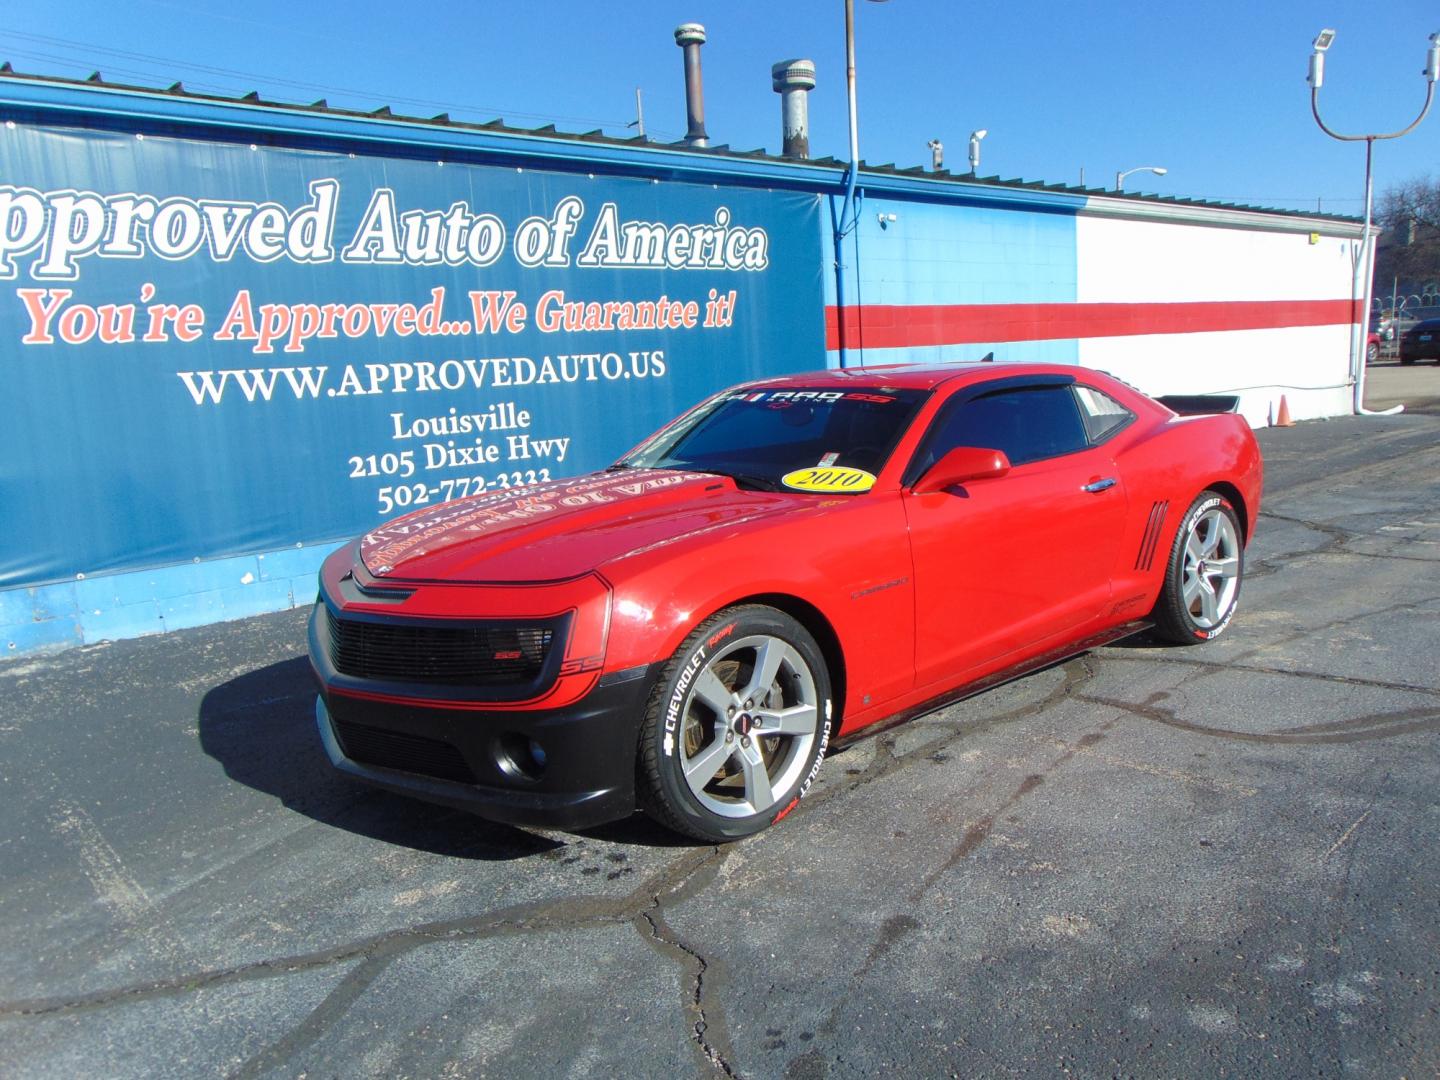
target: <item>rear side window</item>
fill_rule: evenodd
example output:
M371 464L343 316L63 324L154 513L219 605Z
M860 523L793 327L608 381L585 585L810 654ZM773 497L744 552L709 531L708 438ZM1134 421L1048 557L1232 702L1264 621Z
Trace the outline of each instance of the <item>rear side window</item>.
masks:
M907 476L910 483L952 448L966 446L1003 450L1013 466L1086 449L1090 441L1070 385L1047 385L1003 390L963 402L953 403L938 419L920 455Z
M1086 434L1091 444L1097 444L1124 427L1135 416L1127 408L1102 392L1086 386L1076 385L1073 390L1079 402L1082 419Z

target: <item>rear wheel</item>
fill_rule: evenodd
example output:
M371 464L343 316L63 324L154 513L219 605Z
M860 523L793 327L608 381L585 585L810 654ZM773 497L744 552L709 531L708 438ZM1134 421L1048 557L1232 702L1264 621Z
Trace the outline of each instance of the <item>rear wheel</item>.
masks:
M1377 342L1368 342L1366 352L1366 362L1372 364L1378 361L1380 353L1380 348Z
M1399 360L1402 365L1412 365L1415 361L1415 357L1411 356L1406 356L1402 351L1399 355Z
M789 812L815 779L829 738L831 717L830 682L821 651L809 632L796 620L776 609L755 604L725 610L705 621L688 636L662 673L649 704L639 747L638 791L642 807L657 821L681 833L707 841L732 840L758 832Z
M1196 644L1216 638L1227 628L1237 607L1243 572L1243 543L1238 518L1231 504L1215 491L1205 491L1192 504L1181 523L1170 554L1164 586L1154 612L1155 630L1162 638L1178 644Z

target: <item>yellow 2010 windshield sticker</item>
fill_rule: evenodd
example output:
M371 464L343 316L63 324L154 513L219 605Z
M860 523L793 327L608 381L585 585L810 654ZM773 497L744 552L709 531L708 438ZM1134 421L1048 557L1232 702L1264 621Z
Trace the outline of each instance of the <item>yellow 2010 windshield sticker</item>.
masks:
M823 466L806 468L790 472L782 477L782 483L787 487L798 490L831 493L859 493L869 490L877 480L874 475L863 470L844 466Z

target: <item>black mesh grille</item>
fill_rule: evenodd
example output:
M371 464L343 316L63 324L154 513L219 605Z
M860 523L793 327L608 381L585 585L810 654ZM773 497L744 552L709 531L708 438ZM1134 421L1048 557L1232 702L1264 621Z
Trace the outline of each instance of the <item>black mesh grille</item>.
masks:
M474 784L476 778L457 748L446 742L335 720L334 729L345 755L356 762L428 776L440 779Z
M532 683L540 676L555 636L554 627L503 624L450 626L422 626L391 622L375 622L340 618L327 610L332 662L339 673L353 677L436 684L452 684L485 687L517 686Z

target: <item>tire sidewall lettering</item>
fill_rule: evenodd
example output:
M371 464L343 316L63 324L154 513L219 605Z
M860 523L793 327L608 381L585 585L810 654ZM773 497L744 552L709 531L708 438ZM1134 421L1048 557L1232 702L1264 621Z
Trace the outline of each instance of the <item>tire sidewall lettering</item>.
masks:
M772 819L772 824L777 823L783 818L789 815L807 795L817 777L824 762L831 730L830 703L828 698L825 702L825 713L818 730L818 749L814 760L809 771L793 797Z
M1188 538L1201 518L1211 510L1219 508L1233 519L1234 515L1233 509L1227 500L1217 495L1207 499L1193 508L1185 520L1181 535ZM1214 627L1208 629L1191 626L1192 632L1197 640L1206 641L1213 640L1225 631L1239 607L1238 589L1227 611ZM1237 557L1243 561L1243 545L1237 545ZM1183 566L1184 550L1182 546L1180 556ZM1193 621L1187 612L1187 621ZM1237 524L1232 519L1232 525Z
M704 666L710 654L709 643L701 642L688 657L677 678L673 689L667 701L664 719L664 735L662 750L667 757L674 756L676 748L676 733L678 729L682 711L687 699L690 687L698 673Z

